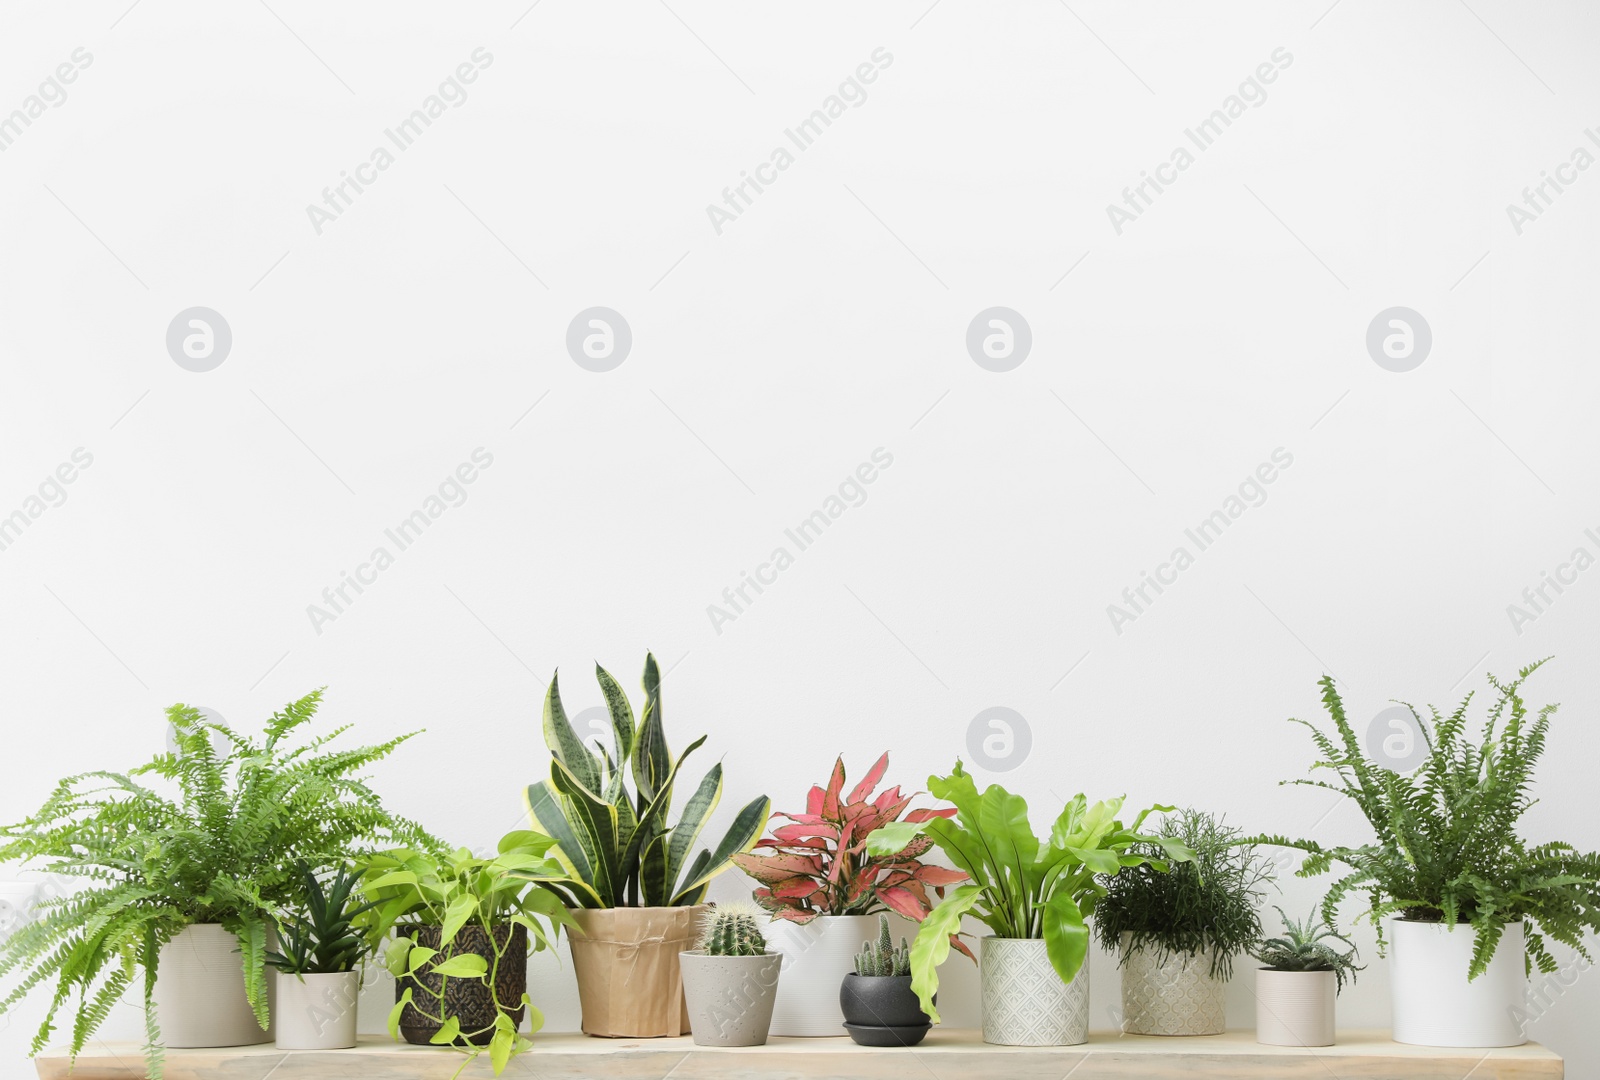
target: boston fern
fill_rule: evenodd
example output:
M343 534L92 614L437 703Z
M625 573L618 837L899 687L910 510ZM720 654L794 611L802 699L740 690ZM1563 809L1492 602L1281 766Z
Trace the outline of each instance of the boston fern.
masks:
M1396 915L1407 920L1470 924L1476 936L1468 976L1476 979L1491 961L1505 927L1520 921L1527 932L1525 965L1548 973L1557 969L1542 934L1589 956L1582 943L1586 931L1600 931L1600 855L1580 853L1567 843L1527 844L1517 830L1519 819L1535 801L1530 794L1534 768L1544 750L1549 721L1557 706L1550 703L1531 716L1519 692L1523 684L1546 660L1524 667L1509 684L1487 677L1497 694L1477 741L1466 733L1470 693L1448 718L1430 705L1431 724L1407 703L1427 744L1427 754L1414 772L1402 775L1367 758L1331 677L1321 679L1322 699L1337 731L1333 738L1304 720L1321 755L1312 768L1330 770L1334 778L1287 781L1336 791L1355 802L1377 835L1373 844L1325 847L1313 841L1264 836L1263 840L1309 853L1298 875L1310 878L1340 862L1348 871L1333 884L1322 905L1323 918L1332 923L1339 902L1351 894L1364 894L1383 949L1382 917Z
M318 690L276 712L259 742L205 719L197 708L180 704L166 710L175 731L176 748L127 773L91 772L66 778L30 819L0 829L0 862L27 861L38 870L83 882L83 889L44 903L39 918L12 934L0 949L0 977L19 980L0 1004L7 1011L35 987L54 980L55 992L30 1050L37 1054L51 1039L57 1013L72 998L78 998L70 1045L74 1056L137 978L145 1007L147 1075L161 1075L160 1038L152 1002L161 948L189 924L218 923L238 936L248 999L264 1031L269 1022L264 965L273 914L298 903L304 884L303 869L340 863L361 847L398 840L437 846L419 827L384 810L377 796L355 775L386 756L409 735L361 749L322 751L346 726L292 747L287 738L313 718L323 692Z

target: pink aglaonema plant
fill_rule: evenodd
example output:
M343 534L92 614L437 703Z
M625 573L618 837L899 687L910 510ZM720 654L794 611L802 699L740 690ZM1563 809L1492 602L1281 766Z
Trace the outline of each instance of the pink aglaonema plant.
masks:
M933 845L930 837L920 834L892 856L874 857L867 853L866 840L873 831L898 819L913 823L954 816L955 808L906 810L917 793L903 795L898 785L872 797L889 763L885 752L846 797L842 795L846 777L842 756L836 762L827 788L813 785L808 795L806 813L774 813L773 822L783 817L792 823L776 827L749 852L733 856L734 863L761 883L753 898L775 918L805 924L822 915L858 915L890 910L919 923L925 918L935 898L943 898L945 887L968 880L965 872L922 863L919 858Z

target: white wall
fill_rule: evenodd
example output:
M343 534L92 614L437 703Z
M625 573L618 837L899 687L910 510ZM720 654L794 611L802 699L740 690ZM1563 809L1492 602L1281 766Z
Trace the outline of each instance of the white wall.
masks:
M1600 79L1590 57L1600 17L1582 5L1308 3L1149 8L1097 3L815 5L488 3L441 13L416 5L10 3L0 33L0 111L16 108L80 47L93 59L2 153L5 394L0 395L0 512L9 514L81 446L94 462L0 557L8 773L0 816L18 819L66 772L133 765L163 744L162 706L183 699L247 725L314 686L329 685L325 717L370 738L427 728L378 778L393 805L466 845L486 844L519 821L519 789L545 769L535 710L558 665L575 709L599 703L588 668L598 658L633 688L646 647L666 663L668 732L678 746L703 732L729 772L727 810L764 790L790 808L842 750L857 772L885 747L908 786L965 755L973 717L998 704L1027 718L1032 751L1002 778L1047 813L1073 791L1207 805L1242 825L1359 841L1364 826L1318 793L1275 786L1309 764L1309 742L1283 718L1316 714L1316 677L1333 671L1363 723L1393 696L1444 703L1535 657L1559 655L1533 692L1563 702L1530 832L1600 846L1590 810L1600 572L1587 573L1520 629L1506 609L1600 526L1593 490L1595 367L1589 320L1600 171L1586 171L1518 234L1505 208L1586 141ZM1294 459L1253 507L1120 634L1106 612L1279 447ZM307 610L480 447L494 464L335 620L314 628ZM878 48L893 58L868 91L718 234L706 212ZM478 48L492 57L468 91L318 234L307 211ZM735 620L715 628L707 610L880 447L893 464ZM1279 49L1292 59L1232 126L1118 235L1106 210ZM1587 975L1553 1001L1533 1033L1593 1074L1600 982ZM581 369L563 345L573 315L598 304L624 314L632 352L608 374ZM983 370L964 345L973 315L995 305L1023 313L1033 348L1015 371ZM1422 313L1434 340L1420 367L1394 374L1367 353L1367 324L1394 305ZM200 305L227 319L232 349L209 373L180 369L164 343L175 314ZM1340 1006L1345 1025L1386 1025L1385 965L1376 961ZM566 975L548 973L540 996L554 1029L577 1023ZM947 988L950 1019L974 1023L974 978L954 961ZM1117 976L1104 957L1095 962L1095 1026L1109 1026ZM18 1064L38 1007L10 1017L0 1055ZM1248 975L1233 989L1232 1022L1251 1022ZM1303 911L1318 888L1290 880L1285 903ZM131 1037L131 1008L107 1030Z

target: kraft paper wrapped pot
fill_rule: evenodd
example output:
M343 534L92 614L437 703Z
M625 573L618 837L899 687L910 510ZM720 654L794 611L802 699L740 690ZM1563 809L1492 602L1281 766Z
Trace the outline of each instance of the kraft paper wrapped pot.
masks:
M679 954L698 945L700 919L708 909L707 904L688 907L574 909L571 913L584 933L568 935L582 1010L582 1029L585 1034L606 1037L648 1038L687 1035L691 1029L683 988Z

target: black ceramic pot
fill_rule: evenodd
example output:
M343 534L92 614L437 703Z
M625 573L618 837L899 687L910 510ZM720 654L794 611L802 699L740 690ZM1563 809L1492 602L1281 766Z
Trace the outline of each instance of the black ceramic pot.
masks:
M840 1003L847 1030L858 1044L872 1046L914 1046L921 1042L931 1026L931 1021L922 1011L916 994L911 990L911 976L861 976L851 971L843 977L840 992Z
M464 1035L457 1044L488 1045L492 1037L496 1011L495 998L487 979L449 978L441 1008L437 996L444 978L430 973L433 966L453 955L472 954L482 956L491 968L499 1001L509 1007L501 1010L519 1026L525 1011L520 1002L526 990L527 934L524 927L504 924L494 927L494 941L503 950L496 969L495 950L482 926L468 925L458 930L449 952L431 959L415 976L403 976L396 980L396 1002L408 987L413 990L413 1004L406 1007L400 1019L400 1031L406 1042L425 1046L441 1025L417 1010L415 1002L423 1003L429 1013L444 1016L456 1015L462 1032L478 1032L469 1038ZM438 950L442 931L439 925L400 928L397 932L413 938L417 945Z

